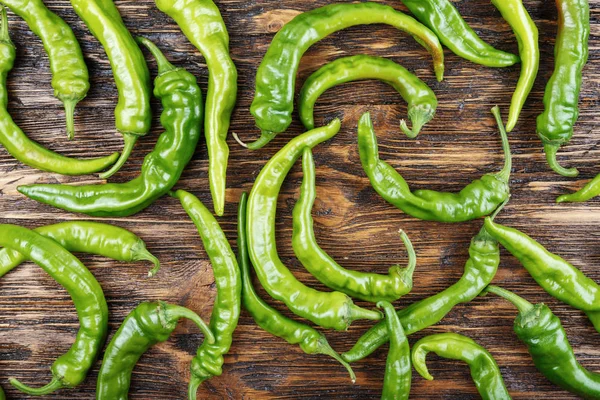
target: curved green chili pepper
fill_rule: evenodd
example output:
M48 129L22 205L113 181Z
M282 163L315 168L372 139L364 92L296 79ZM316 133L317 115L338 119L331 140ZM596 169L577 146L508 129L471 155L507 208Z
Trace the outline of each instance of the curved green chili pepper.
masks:
M229 34L218 8L212 0L155 0L158 8L175 20L188 39L202 54L205 58L209 73L208 89L206 94L205 119L205 132L209 162L209 181L215 212L218 216L222 216L224 212L227 168L229 152L229 148L226 141L232 112L237 98L237 70L229 54Z
M434 379L427 369L426 357L429 352L433 352L441 357L465 362L469 365L472 378L483 400L511 400L498 366L492 355L483 347L470 338L456 333L444 333L427 336L421 339L412 348L412 362L419 375L428 380Z
M248 251L246 228L247 204L247 194L243 192L240 202L238 212L238 264L240 269L242 284L242 304L260 328L271 334L285 340L290 344L297 344L307 354L321 354L330 356L344 366L349 373L354 384L356 377L350 365L341 359L340 355L332 349L325 336L315 329L309 326L285 317L261 299L254 289L250 275L250 263Z
M446 0L400 0L419 21L435 32L442 44L449 48L453 53L469 61L489 67L507 67L519 62L519 56L496 49L481 39L477 34L465 21L450 1Z
M408 128L405 120L401 120L401 130L411 139L418 135L422 127L433 118L438 103L434 92L420 79L400 65L388 59L366 55L356 55L338 59L322 67L310 76L303 85L298 102L300 118L306 129L314 129L314 120L313 116L314 106L319 97L328 89L347 82L371 79L377 79L389 84L400 93L401 97L408 103L408 117L412 124L412 130Z
M261 137L256 141L245 146L253 150L261 148L271 141L275 135L285 131L291 122L291 116L293 109L294 91L297 72L301 57L310 46L333 33L346 28L358 25L384 23L408 33L433 56L435 72L438 80L442 81L444 70L444 59L443 50L436 35L423 25L411 17L388 6L372 2L348 3L327 5L301 14L285 25L275 36L257 71L256 80L256 91L251 107L251 112L261 133Z
M6 84L7 75L13 67L16 54L15 48L9 36L8 27L8 22L5 9L2 5L2 23L0 29L0 142L12 156L21 162L32 167L47 171L68 175L82 175L100 171L114 163L119 156L118 152L105 157L95 159L81 160L62 156L45 148L28 138L19 127L15 124L7 110L8 100L8 94Z
M558 31L554 49L555 63L554 72L547 84L543 99L545 110L537 119L537 133L544 145L547 161L552 169L563 176L574 177L578 175L578 170L574 168L564 168L556 161L556 154L560 146L568 142L573 134L573 127L577 120L579 114L578 109L579 95L582 82L582 71L588 59L588 42L590 31L590 14L588 0L556 0L558 12Z
M394 308L389 302L382 301L377 303L378 308L383 308L386 316L385 321L389 332L391 332L390 341L390 346L387 358L383 387L382 400L404 400L409 398L412 376L410 350L408 340Z
M388 275L384 275L347 270L335 262L318 244L315 237L311 212L316 197L315 182L315 166L310 148L304 148L302 163L304 176L301 188L300 196L293 210L293 229L292 244L294 252L299 260L312 275L331 289L342 292L354 298L373 302L384 301L393 301L410 292L413 285L412 277L416 266L416 257L411 241L403 231L399 232L409 254L409 262L407 268L397 265L390 267Z
M275 241L275 219L278 194L287 174L306 146L310 148L335 136L340 128L340 119L335 119L328 125L305 133L293 139L271 158L258 175L249 197L247 223L250 258L261 284L272 297L285 303L292 312L315 323L321 327L339 330L346 330L352 321L359 319L381 320L381 314L374 310L366 310L355 305L350 297L340 292L319 292L300 283L278 257Z
M140 357L144 353L155 344L166 341L172 333L180 319L186 318L194 322L205 336L204 343L213 342L215 339L210 329L196 313L184 307L160 302L156 303L141 303L127 316L107 347L98 377L96 396L96 400L127 400L129 390L132 371Z
M80 327L75 341L68 352L58 358L53 364L51 369L53 377L50 383L40 388L31 388L12 378L9 382L22 392L33 395L42 395L51 393L61 388L68 388L76 386L84 380L89 370L92 366L106 338L108 326L108 308L102 289L92 274L79 260L53 240L42 236L38 233L25 228L13 225L0 224L0 246L17 251L38 265L62 286L66 289L73 301L80 321Z
M193 195L182 190L170 194L179 199L184 209L197 227L207 254L212 264L217 288L217 294L210 320L210 327L215 336L215 343L209 343L205 341L198 349L197 354L192 361L188 396L190 400L195 400L198 387L206 380L214 376L220 376L222 372L222 366L224 362L223 355L227 354L231 346L233 332L237 326L240 313L242 284L236 257L231 248L228 241L219 224L209 210Z
M52 73L52 86L56 97L64 103L66 118L67 133L70 140L74 135L74 109L77 103L85 98L90 87L88 70L79 44L69 25L61 18L46 7L42 0L2 0L1 3L7 6L16 14L23 18L33 32L41 39L48 56Z
M139 136L143 136L148 133L151 127L152 116L150 107L151 91L150 74L142 52L125 26L117 8L111 0L71 0L71 4L76 12L103 47L110 61L119 96L115 112L116 128L123 135L124 143L124 148L119 159L110 170L99 176L104 179L108 178L118 171L127 160Z
M517 39L521 63L521 74L512 98L506 129L509 133L513 130L518 120L524 104L532 88L538 72L540 55L539 51L538 34L538 29L523 5L522 0L491 0L492 4L499 10L503 17L511 27Z
M160 119L165 131L159 138L153 151L145 157L140 176L126 183L114 183L99 185L74 186L53 184L21 186L17 188L19 192L35 200L69 211L83 213L94 216L126 216L134 214L147 207L170 190L178 181L185 167L192 157L200 136L202 116L202 101L201 92L193 75L181 68L175 68L152 42L146 39L139 39L151 52L157 60L159 67L159 73L155 81L154 95L161 100L164 108Z
M583 188L576 192L559 196L556 200L557 203L570 202L585 202L599 195L600 195L600 174L593 179L584 186Z
M160 267L159 260L147 250L145 242L133 233L120 227L97 222L83 221L70 221L56 224L44 226L34 229L34 231L53 240L70 252L81 252L99 255L118 261L129 262L146 260L154 263L154 268L148 272L148 276L154 276ZM0 278L22 263L27 261L27 257L16 251L7 248L0 250Z
M496 119L501 133L505 162L503 169L499 173L485 175L480 179L474 181L457 193L440 192L428 190L417 190L412 192L403 177L390 165L379 159L377 141L369 113L364 113L359 122L358 135L359 151L362 165L374 189L387 201L408 214L423 220L430 220L442 222L462 222L475 219L490 214L503 202L510 196L509 180L512 164L509 143L501 119L498 107L494 107L492 111Z
M586 398L600 398L600 374L591 372L584 368L577 360L560 321L545 304L533 305L526 300L513 293L498 287L490 285L485 291L499 295L514 304L519 311L514 323L514 329L519 339L525 343L537 369L553 383L570 392Z
M466 263L462 277L454 284L440 293L412 304L404 309L399 311L398 315L407 335L420 331L441 321L457 304L470 302L492 281L496 274L500 260L500 251L498 242L483 229L471 240L469 251L469 258ZM389 333L385 323L379 322L365 333L349 351L342 354L343 359L349 362L356 362L366 357L389 340Z

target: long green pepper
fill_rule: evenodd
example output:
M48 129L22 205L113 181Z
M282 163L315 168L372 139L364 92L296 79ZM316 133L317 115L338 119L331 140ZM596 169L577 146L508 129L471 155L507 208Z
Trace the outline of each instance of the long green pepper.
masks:
M391 334L383 386L382 400L406 400L409 398L412 376L410 350L409 343L401 323L393 306L388 302L383 301L377 304L378 308L383 308L386 316L385 320L388 330Z
M293 107L296 77L301 57L308 48L328 35L346 28L359 25L384 23L408 33L432 55L437 79L441 81L444 73L444 57L443 50L436 35L426 27L411 17L388 6L372 2L331 4L300 14L285 25L275 36L257 71L255 96L251 105L251 112L261 133L261 137L254 142L245 146L253 150L259 149L271 141L277 134L285 131L290 124Z
M269 160L259 174L249 195L247 224L250 258L261 284L272 297L285 303L292 312L299 316L307 319L324 328L332 328L338 330L346 330L352 321L359 319L380 320L382 315L377 311L364 309L355 305L350 297L340 292L321 292L308 287L298 281L282 262L277 253L275 234L275 220L278 194L286 176L305 148L311 148L333 137L340 131L340 119L335 119L326 126L312 130L294 138Z
M151 347L156 344L167 340L175 329L179 320L185 318L191 320L201 331L204 335L204 343L212 343L215 339L210 329L198 315L187 308L162 302L154 303L145 302L140 304L127 316L107 347L98 377L96 395L96 400L127 400L129 390L132 371L140 357Z
M542 141L548 164L554 171L564 176L573 177L578 175L578 170L574 168L564 168L557 162L556 154L560 146L569 142L573 134L573 128L578 118L578 107L579 97L582 81L582 71L588 59L588 42L590 31L590 14L588 0L555 0L558 11L558 31L554 49L555 63L554 72L547 84L543 99L545 110L537 119L537 133Z
M511 399L498 366L492 355L483 347L470 338L456 333L444 333L427 336L421 339L412 348L412 363L419 374L427 380L434 380L433 376L429 373L426 363L426 357L429 352L433 352L439 356L450 359L464 361L469 365L472 378L483 400L507 400Z
M106 338L108 326L108 307L102 289L90 271L74 256L53 240L42 236L38 233L16 225L0 224L0 247L5 247L18 252L37 264L68 292L72 299L78 314L80 325L75 342L68 351L54 362L51 368L53 378L49 384L39 388L31 388L15 379L11 379L10 383L22 392L33 395L42 395L51 393L61 388L71 388L80 384L85 378L89 370L93 365L100 350Z
M458 193L440 192L428 190L417 190L412 192L404 179L394 168L384 161L379 159L377 140L370 117L369 113L364 113L359 122L358 135L359 152L363 168L375 190L387 201L406 213L420 219L451 223L468 221L491 214L503 202L510 196L509 179L512 166L510 148L506 132L502 124L499 108L495 107L491 110L496 119L501 135L505 161L504 167L500 172L493 174L487 174L469 184Z
M67 133L70 140L74 135L74 109L78 102L85 98L90 87L88 70L84 60L81 48L72 30L65 21L46 7L42 0L2 0L0 2L9 8L26 22L33 33L40 38L49 59L52 76L52 85L55 97L64 103L66 118Z
M479 295L484 288L491 283L496 274L500 260L500 251L498 243L483 227L478 234L472 239L469 248L469 258L465 264L463 274L457 282L443 291L435 295L414 303L397 313L404 328L406 335L410 335L435 324L442 320L456 305L469 302ZM379 322L360 337L352 349L341 355L347 362L356 362L368 356L389 340L389 332L385 323Z
M600 173L595 178L588 182L583 188L576 192L559 196L556 200L557 203L570 202L585 202L599 195L600 195Z
M227 354L231 346L233 333L237 326L241 307L241 296L242 286L238 263L235 254L232 250L227 239L218 222L208 209L194 195L179 189L171 195L179 199L184 209L195 224L202 239L204 247L213 267L214 274L217 290L217 294L211 315L210 328L216 338L214 343L203 342L191 364L191 374L188 395L189 400L195 400L197 396L197 389L205 380L222 375L223 355Z
M417 137L422 127L434 117L438 102L434 92L420 79L400 65L388 59L366 55L356 55L337 59L325 65L311 75L305 82L301 90L298 102L300 118L306 129L314 129L314 106L319 97L328 89L347 82L371 79L377 79L392 86L408 104L408 117L412 125L412 130L407 125L405 120L401 120L400 126L402 131L410 138Z
M238 264L240 269L242 284L242 304L260 328L271 334L285 340L290 344L297 344L307 354L321 354L330 356L344 366L348 371L353 383L356 377L350 365L344 361L336 351L332 349L325 336L314 328L286 317L270 306L260 298L254 289L250 273L250 263L248 249L246 227L247 205L247 194L243 192L238 209Z
M35 200L69 211L83 213L94 216L127 216L132 215L147 207L169 191L178 181L185 167L192 157L200 136L202 116L202 96L195 77L184 69L174 67L153 43L146 39L140 38L141 43L149 49L158 62L159 73L155 81L154 95L162 101L163 107L161 122L166 131L159 138L152 152L145 156L140 176L126 183L113 183L97 185L74 186L53 184L21 186L16 188L23 194Z
M209 161L209 181L215 212L218 216L222 216L224 212L227 168L229 152L229 148L226 141L232 112L237 98L237 70L229 54L229 34L220 12L212 0L156 0L157 7L176 21L182 31L188 39L204 56L209 72L208 90L206 94L205 117L205 132Z
M347 294L351 297L372 302L385 301L394 301L411 291L413 284L412 278L416 265L416 257L414 249L407 235L401 230L401 238L408 251L409 261L407 268L397 265L390 267L388 275L383 275L372 273L365 273L345 269L335 262L318 244L315 237L311 212L316 197L315 178L315 166L311 150L307 148L303 151L302 166L304 175L299 198L293 210L293 225L292 246L296 256L307 270L320 281L331 289Z

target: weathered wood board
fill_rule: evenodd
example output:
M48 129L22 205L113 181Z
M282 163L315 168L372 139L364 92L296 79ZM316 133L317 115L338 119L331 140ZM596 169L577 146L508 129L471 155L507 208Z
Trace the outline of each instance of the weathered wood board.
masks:
M361 168L356 147L356 123L362 113L370 110L380 139L381 154L416 188L457 191L473 179L502 167L500 139L489 109L497 103L505 114L521 68L489 69L469 63L446 51L446 78L442 83L435 82L430 56L410 37L387 26L356 27L336 34L313 46L302 60L298 84L321 65L340 56L361 53L390 57L413 71L434 88L440 103L437 116L414 141L400 134L397 122L406 115L406 103L388 86L375 82L348 84L325 93L316 109L317 124L335 117L343 118L343 130L335 139L315 149L319 197L314 211L316 233L321 246L347 268L385 272L389 265L407 260L396 231L402 227L413 240L419 259L413 292L397 303L398 308L447 288L461 276L470 239L480 229L481 221L452 225L419 221L392 207L375 194ZM542 106L543 89L552 70L556 15L554 1L526 0L526 5L539 28L542 57L540 73L517 127L510 137L514 160L511 201L498 220L523 230L582 269L590 277L600 282L600 203L597 199L584 204L558 205L553 202L558 195L578 188L600 171L599 138L600 0L591 0L590 61L586 68L581 98L581 116L572 142L559 153L564 164L577 165L582 173L578 179L563 178L548 170L535 131L535 119ZM16 122L36 141L70 156L98 156L121 150L122 140L113 127L116 90L105 53L71 9L69 1L47 0L48 6L68 21L82 44L92 76L92 90L76 111L77 136L73 142L66 140L61 103L52 96L48 61L40 42L20 19L10 14L11 35L18 48L18 61L9 78L10 110ZM145 279L147 264L126 265L81 255L103 287L109 304L111 337L125 317L139 302L160 299L189 306L208 321L215 293L212 271L193 224L174 199L164 198L134 217L106 220L138 233L162 262L162 269L155 279ZM359 380L352 386L344 369L325 356L309 356L260 330L244 312L222 375L204 384L198 393L201 399L379 398L381 390L387 346L354 367ZM28 398L8 386L7 378L15 377L32 386L48 383L52 361L70 347L79 324L69 295L35 265L26 264L0 279L0 380L11 400ZM453 331L468 335L484 345L496 358L511 394L517 399L568 399L574 397L549 383L534 367L524 345L518 341L512 330L516 309L492 295L455 308L440 324L410 337L412 343L428 333ZM249 111L256 69L275 32L297 13L330 3L322 0L302 1L219 0L218 4L230 30L232 54L239 69L239 99L231 127L244 141L258 137ZM132 399L185 399L190 362L201 336L190 323L182 323L168 342L156 346L143 356L134 371L130 395ZM59 211L27 199L17 193L16 185L37 182L99 182L94 177L68 178L41 172L22 165L0 148L0 222L32 227L86 217ZM546 302L562 320L580 362L591 370L600 372L600 337L583 313L556 301L540 289L513 257L503 250L501 267L494 282L515 291L533 302ZM148 0L116 2L130 30L155 40L174 63L195 73L205 91L208 72L200 54L190 45L174 23ZM229 139L231 151L226 214L220 221L233 245L236 235L236 205L241 193L250 189L263 164L287 141L303 129L296 118L291 128L261 151L248 152ZM431 356L429 366L436 379L429 383L413 372L412 399L468 399L479 398L465 365ZM488 0L463 0L454 3L482 37L499 48L517 52L517 45L511 30ZM302 174L297 164L283 188L277 220L279 253L301 281L324 290L298 263L291 248L291 213ZM208 206L211 202L207 179L207 152L201 144L177 187L194 191ZM114 181L125 181L137 175L143 156L151 150L160 131L158 102L154 102L155 120L153 132L141 140L130 161ZM83 385L47 396L54 399L94 399L99 360ZM327 332L331 344L339 351L347 350L370 324L357 321L348 332ZM404 10L400 0L382 2Z

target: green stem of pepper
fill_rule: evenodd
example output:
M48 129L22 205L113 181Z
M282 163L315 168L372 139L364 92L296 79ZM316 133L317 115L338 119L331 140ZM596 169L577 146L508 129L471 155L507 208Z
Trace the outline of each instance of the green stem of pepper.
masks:
M556 158L557 151L558 151L561 145L551 144L544 144L544 150L546 155L546 159L551 169L563 176L570 177L574 177L578 176L579 172L577 168L573 167L569 168L562 167L558 162Z
M509 291L494 285L488 285L481 294L484 295L488 293L492 293L497 295L507 300L513 304L519 311L522 315L534 308L533 304L519 296Z
M138 136L133 134L123 133L124 146L120 156L116 163L107 171L98 175L102 179L107 179L109 178L121 169L128 159L137 141Z
M8 27L8 21L6 7L2 6L1 7L1 16L0 37L0 41L5 42L10 42L10 39Z
M63 383L57 378L53 378L48 384L42 387L38 388L31 388L12 377L9 381L11 385L12 385L19 390L24 393L37 396L46 395L64 387Z
M319 354L326 355L331 357L337 361L346 368L351 378L352 383L356 383L356 376L350 365L345 361L341 357L329 344L324 336L318 341L316 352L314 353Z
M499 107L495 106L491 110L496 120L500 133L502 141L502 146L504 154L505 160L505 164L503 168L497 175L502 181L507 181L509 180L512 167L512 157L510 147L506 130L504 125L502 119Z
M421 130L424 125L431 120L432 116L431 111L420 107L415 107L409 111L409 118L412 123L412 130L407 125L406 120L402 119L400 122L400 127L403 132L408 138L413 139L417 137Z
M65 111L66 121L66 125L67 135L69 140L73 140L75 131L74 124L74 115L75 107L79 100L65 100L63 102Z
M243 142L235 132L232 132L234 139L242 146L251 150L256 150L260 149L266 145L275 137L275 133L266 131L261 131L261 134L260 138L251 143L247 143Z
M163 307L167 320L178 320L184 318L188 319L195 323L200 330L204 336L204 341L212 344L216 341L213 333L208 326L196 313L185 307L180 306L176 305L169 305L168 311L165 307Z
M153 42L148 39L144 37L136 37L135 39L137 43L143 45L152 55L156 60L159 72L159 75L172 71L177 69L173 64L168 61L164 54Z

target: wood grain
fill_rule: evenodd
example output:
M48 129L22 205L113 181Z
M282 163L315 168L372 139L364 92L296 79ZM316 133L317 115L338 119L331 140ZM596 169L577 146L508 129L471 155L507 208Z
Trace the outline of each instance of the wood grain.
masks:
M489 109L498 103L505 116L520 68L490 69L471 64L446 51L446 79L436 83L429 54L411 38L387 26L354 27L334 35L313 46L302 60L298 84L321 65L342 55L365 53L392 58L420 76L435 90L440 103L437 116L413 142L402 136L397 123L406 115L406 106L394 90L376 81L343 85L324 94L315 110L317 124L341 116L344 128L335 139L315 149L319 198L314 210L316 234L321 246L347 268L384 272L392 263L405 262L406 256L396 232L401 227L411 236L419 258L413 293L398 301L398 308L447 288L461 276L470 238L480 229L481 221L452 225L419 221L392 207L376 195L359 165L355 134L358 116L370 110L380 139L381 155L399 170L413 187L455 191L485 173L501 169L501 143ZM590 61L586 68L581 98L581 116L572 142L559 153L563 164L580 167L581 178L566 179L548 170L535 131L535 119L542 106L543 89L553 67L552 55L556 25L556 9L551 0L526 0L525 4L539 28L542 57L540 73L517 127L510 137L514 160L511 202L498 220L523 230L600 282L600 254L599 243L600 202L558 205L553 202L558 195L579 188L599 171L600 155L599 143L600 0L591 0ZM76 110L76 140L66 141L63 107L52 95L48 62L40 42L16 16L10 15L11 35L18 47L18 61L9 78L10 110L16 122L36 141L69 156L98 156L120 150L123 142L114 129L113 109L117 98L110 68L102 49L71 9L68 1L46 0L49 7L67 20L80 40L91 72L92 90ZM262 332L244 312L222 375L205 383L199 391L200 399L368 399L380 397L387 346L355 365L358 381L352 386L344 369L325 356L307 356L300 350ZM81 258L104 287L109 306L111 336L125 317L140 301L161 299L191 307L208 321L215 293L212 271L194 226L174 199L162 198L139 215L109 221L138 233L162 262L162 269L155 279L145 279L147 264L125 265L82 254ZM28 399L8 386L6 378L15 377L32 386L48 383L50 364L71 345L79 324L70 297L35 265L26 264L0 279L0 380L10 399ZM509 390L515 399L569 399L574 397L549 383L534 367L525 347L511 331L516 309L491 295L457 307L440 324L410 337L412 342L434 332L456 331L476 339L496 357ZM297 13L330 3L324 0L298 1L218 0L230 32L233 58L239 69L240 96L231 127L244 141L258 137L249 111L256 69L275 32ZM186 393L189 363L202 337L190 323L182 323L168 342L156 346L141 358L133 374L130 399L183 399ZM100 182L93 177L62 177L24 167L0 148L0 222L32 227L84 217L56 210L27 199L16 192L16 185L37 182ZM517 292L533 302L546 302L562 320L580 362L592 371L600 371L600 337L583 313L558 302L541 290L512 256L503 250L501 267L494 282ZM202 58L173 23L148 0L116 1L131 32L154 39L174 63L194 73L205 91L208 72ZM241 191L248 191L262 166L285 142L303 131L297 117L290 129L261 151L248 152L229 139L231 150L226 215L219 220L233 244L236 236L236 207ZM466 366L432 356L428 364L435 380L429 383L414 373L412 398L416 399L478 399ZM467 0L454 2L465 18L487 42L516 53L518 46L508 25L487 0ZM303 282L324 290L298 263L291 248L291 212L302 176L298 164L283 187L277 221L278 245L282 259ZM207 152L202 144L177 186L195 192L208 206L211 202L207 179ZM151 150L160 131L158 102L154 102L155 121L152 133L140 140L129 163L114 180L125 181L135 177L145 154ZM58 391L48 399L93 399L99 361L84 384L74 389ZM327 332L328 339L338 351L348 350L369 324L356 321L348 332ZM381 1L402 10L400 1ZM270 302L287 314L280 304Z

